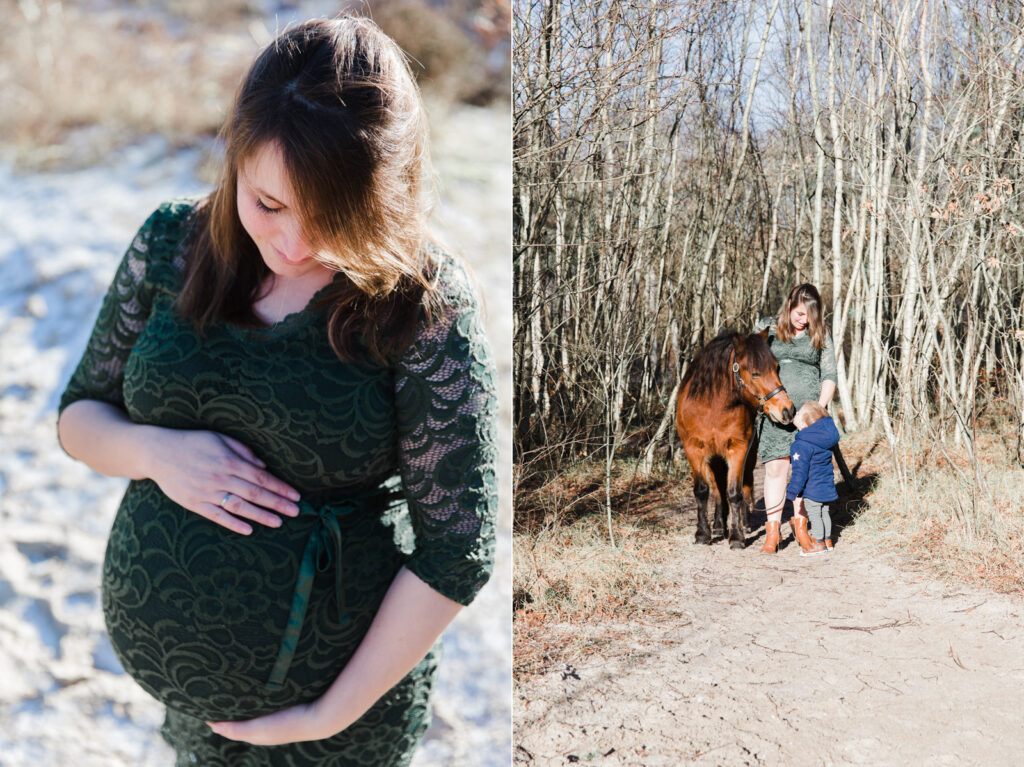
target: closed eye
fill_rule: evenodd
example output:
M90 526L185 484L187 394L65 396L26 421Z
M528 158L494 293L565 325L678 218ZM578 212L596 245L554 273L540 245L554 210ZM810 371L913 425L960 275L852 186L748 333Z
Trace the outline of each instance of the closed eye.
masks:
M280 212L284 208L274 208L268 207L258 196L256 199L256 205L259 210L265 213L271 213L269 214Z

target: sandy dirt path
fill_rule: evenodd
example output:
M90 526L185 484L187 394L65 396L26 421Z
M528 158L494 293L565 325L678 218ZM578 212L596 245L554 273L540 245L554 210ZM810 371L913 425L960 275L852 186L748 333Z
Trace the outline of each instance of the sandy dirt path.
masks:
M586 632L622 632L630 639L604 654L521 681L513 701L516 726L514 757L516 764L745 765L1019 765L1024 753L1024 728L1021 715L1024 692L1024 601L976 589L952 587L884 561L866 544L841 540L831 556L803 558L794 542L773 556L759 554L761 535L743 551L731 551L723 540L709 547L692 544L693 527L683 528L678 537L678 560L669 568L651 614L656 620L587 627Z

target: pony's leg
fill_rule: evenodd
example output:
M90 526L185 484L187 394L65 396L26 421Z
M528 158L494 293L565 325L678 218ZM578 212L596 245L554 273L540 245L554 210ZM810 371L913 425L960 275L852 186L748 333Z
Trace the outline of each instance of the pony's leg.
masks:
M695 536L695 543L702 544L711 544L712 535L707 516L707 503L710 491L714 484L714 477L709 484L708 477L695 474L694 483L694 493L697 503L697 530ZM716 490L715 495L719 495Z
M705 461L701 452L697 450L684 448L693 473L694 485L694 495L696 500L697 530L695 536L695 544L710 544L712 537L707 517L707 503L709 495L714 484L714 477ZM714 493L717 495L717 488Z
M727 531L727 522L726 518L728 513L728 501L727 496L723 496L716 479L714 486L713 495L715 513L713 527L712 529L713 535L725 535Z
M747 443L730 447L727 455L728 467L728 479L727 483L728 499L731 509L729 531L730 548L737 549L744 548L746 544L746 538L748 507L744 484L745 467L747 456Z
M713 470L711 473L711 481L713 490L714 510L714 515L712 519L712 537L726 534L726 517L728 509L726 502L721 493L721 486L718 478Z

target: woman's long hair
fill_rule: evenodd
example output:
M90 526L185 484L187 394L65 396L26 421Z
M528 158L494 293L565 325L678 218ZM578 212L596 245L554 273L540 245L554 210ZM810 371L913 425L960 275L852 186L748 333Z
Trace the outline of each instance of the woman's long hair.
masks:
M226 152L218 186L199 206L178 310L201 330L216 318L254 326L260 324L251 307L270 272L239 219L236 180L241 165L270 143L278 146L294 192L303 235L324 267L344 273L323 292L321 307L329 307L328 328L332 348L340 359L353 359L361 348L383 362L410 342L420 306L430 309L434 268L426 249L426 220L431 206L425 197L423 180L429 172L427 129L419 92L400 47L367 18L347 17L307 22L283 33L257 57L240 87L221 135Z
M819 351L824 349L826 341L826 330L824 322L821 297L816 287L808 282L798 285L791 290L778 316L776 337L781 341L790 342L796 333L791 323L790 316L793 309L802 304L806 309L808 321L807 330L814 348Z

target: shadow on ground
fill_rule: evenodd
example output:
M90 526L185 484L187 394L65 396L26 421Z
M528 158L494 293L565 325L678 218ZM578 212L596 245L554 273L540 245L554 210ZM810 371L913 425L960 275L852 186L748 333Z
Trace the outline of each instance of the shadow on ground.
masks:
M835 483L839 498L830 507L832 526L832 541L837 542L841 537L844 529L854 522L877 483L879 476L876 471L860 471L880 442L876 442L867 453L860 457L850 469L853 480L852 487L845 479ZM764 537L765 509L763 492L764 466L758 461L754 471L753 506L748 513L747 548L759 542ZM697 503L692 491L692 480L688 474L678 482L686 493L674 493L677 502L672 515L677 526L696 528ZM789 521L792 515L792 503L787 501L782 517L783 531L780 552L792 544L792 539L787 533ZM724 531L714 528L711 545L727 540ZM709 501L709 523L713 523L713 509ZM725 521L726 531L730 520L727 514Z

